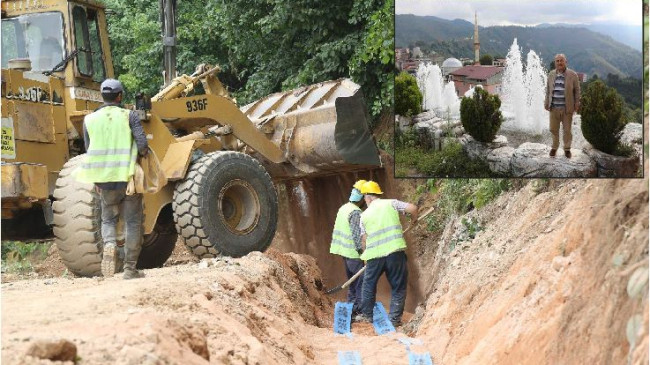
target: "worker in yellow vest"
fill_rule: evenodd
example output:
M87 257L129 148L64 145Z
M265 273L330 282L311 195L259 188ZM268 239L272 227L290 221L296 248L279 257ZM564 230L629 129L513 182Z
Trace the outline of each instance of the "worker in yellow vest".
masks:
M407 267L406 246L398 213L410 214L412 224L418 219L418 208L413 204L394 199L381 199L380 197L383 193L377 183L373 181L369 181L361 186L361 193L363 193L367 208L361 215L361 226L363 252L360 258L366 262L362 292L362 313L356 320L368 322L372 321L376 296L377 282L384 272L391 288L391 296L389 318L394 326L400 326L406 298L408 273Z
M344 260L347 278L349 279L363 267L364 263L360 258L360 254L362 250L360 227L361 207L366 204L360 191L361 185L367 181L359 180L354 185L347 203L340 207L337 214L331 240L330 253L342 256ZM363 275L351 283L348 290L347 299L348 303L353 303L352 313L353 317L360 313L361 303L361 291L363 280Z
M99 194L101 203L101 232L103 243L101 270L103 276L107 277L115 275L118 260L116 227L121 211L125 224L124 263L124 279L142 278L144 274L135 268L142 247L143 235L143 194L126 195L127 183L134 173L137 154L144 156L148 151L148 143L142 126L136 113L120 107L124 91L121 83L114 79L106 79L100 86L104 104L84 118L83 126L85 147L87 151L85 160L76 172L76 178L80 181L94 184Z

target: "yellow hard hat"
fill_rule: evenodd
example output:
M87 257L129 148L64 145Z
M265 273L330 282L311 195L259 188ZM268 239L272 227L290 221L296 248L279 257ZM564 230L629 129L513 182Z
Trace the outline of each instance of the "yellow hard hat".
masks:
M377 182L371 181L367 181L362 185L360 190L362 194L383 194Z
M353 186L353 188L355 188L359 190L360 192L361 190L361 186L367 182L366 180L358 180Z

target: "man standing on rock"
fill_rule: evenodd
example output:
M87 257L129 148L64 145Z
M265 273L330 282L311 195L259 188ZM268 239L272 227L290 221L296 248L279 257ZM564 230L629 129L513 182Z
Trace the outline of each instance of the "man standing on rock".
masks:
M549 155L555 157L559 144L559 132L560 124L562 124L563 134L563 146L566 158L571 158L572 126L572 118L574 112L579 112L580 108L580 81L575 71L567 68L568 63L564 54L557 54L554 59L555 65L555 69L550 71L547 81L544 106L549 113L550 118L550 129L553 138L552 145Z
M418 211L415 205L395 199L380 199L379 196L383 194L378 184L373 181L368 181L360 187L368 207L361 215L361 228L364 251L360 258L366 262L366 268L362 290L362 315L356 318L360 321L371 322L373 317L373 310L375 305L377 284L380 277L384 271L391 288L391 297L389 319L394 326L400 326L406 298L408 272L407 268L406 243L403 237L403 232L398 213L408 213L411 217L411 225L418 220Z
M76 174L76 178L81 182L94 183L100 197L102 222L101 233L104 244L101 271L103 276L109 277L115 274L117 264L116 231L117 224L121 211L125 222L125 248L124 279L142 278L144 274L135 268L141 250L143 238L143 194L126 195L127 183L134 173L137 155L145 156L148 151L148 144L141 124L136 114L120 106L123 95L122 83L114 79L106 79L101 85L101 92L104 104L92 113L85 117L83 126L85 146L87 151L86 158Z
M363 267L363 261L359 258L362 250L360 226L361 206L365 204L359 188L367 181L363 180L359 180L354 185L349 198L349 202L343 205L338 211L332 235L332 240L330 249L330 253L342 256L344 260L347 278L349 279ZM360 313L362 294L363 274L348 286L347 302L353 303L352 315L355 316Z

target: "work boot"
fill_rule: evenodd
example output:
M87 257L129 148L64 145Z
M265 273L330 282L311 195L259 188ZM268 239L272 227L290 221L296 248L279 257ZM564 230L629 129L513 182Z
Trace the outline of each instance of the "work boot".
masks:
M557 150L555 149L551 149L549 153L550 158L551 157L555 157L556 155Z
M372 319L369 318L362 314L358 314L353 318L354 320L354 322L363 323L372 323Z
M141 271L135 269L125 268L123 276L124 281L125 280L136 279L145 277L145 274Z
M101 272L104 277L111 277L115 274L116 270L117 257L116 246L114 243L109 243L104 246L101 265Z

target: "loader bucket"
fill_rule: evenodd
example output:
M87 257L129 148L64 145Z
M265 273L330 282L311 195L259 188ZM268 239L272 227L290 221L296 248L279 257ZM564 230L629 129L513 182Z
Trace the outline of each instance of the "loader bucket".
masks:
M342 79L321 83L286 92L271 95L240 108L257 127L275 144L279 146L291 166L265 165L274 179L311 177L372 168L380 165L379 154L368 127L368 115L360 86L347 79Z

